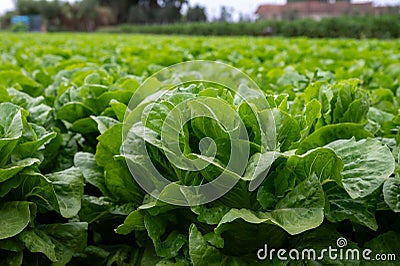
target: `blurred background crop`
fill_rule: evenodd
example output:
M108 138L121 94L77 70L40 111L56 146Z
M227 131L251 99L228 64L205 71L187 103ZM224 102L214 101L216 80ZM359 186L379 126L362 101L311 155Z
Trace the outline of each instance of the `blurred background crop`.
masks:
M43 0L1 0L0 7L0 25L2 30L15 31L51 32L66 31L95 32L170 34L195 35L217 35L290 36L323 37L379 38L396 38L400 36L400 0L354 0L255 0L251 1L233 0L223 0L219 1L207 0L83 0L79 1Z

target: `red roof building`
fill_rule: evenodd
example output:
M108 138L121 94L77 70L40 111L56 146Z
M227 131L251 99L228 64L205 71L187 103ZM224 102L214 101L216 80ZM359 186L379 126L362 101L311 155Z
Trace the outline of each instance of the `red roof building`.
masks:
M351 3L348 1L327 2L327 1L312 0L300 1L288 0L287 4L281 5L271 4L267 4L259 6L255 13L258 15L259 19L264 19L275 20L309 18L318 20L324 18L345 15L377 15L391 13L398 13L398 8L385 6L375 7L372 2L360 3Z

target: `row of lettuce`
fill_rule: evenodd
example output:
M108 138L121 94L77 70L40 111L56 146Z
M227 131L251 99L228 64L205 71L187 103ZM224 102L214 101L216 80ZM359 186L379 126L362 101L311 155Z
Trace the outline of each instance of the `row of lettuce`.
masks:
M32 35L8 36L1 44L0 74L0 260L12 265L253 265L257 263L284 265L300 261L259 260L256 253L267 244L269 248L314 248L318 251L336 245L337 238L344 237L348 240L347 248L363 250L369 248L376 254L380 253L400 255L400 221L399 134L400 118L398 111L399 57L395 52L400 46L400 42L353 41L225 39L150 37L119 37L103 35L81 36L75 35L36 36ZM210 86L193 86L177 89L156 102L161 113L151 116L142 124L158 136L167 113L185 96L195 100L206 94L231 107L244 122L250 138L251 148L246 172L232 190L215 202L193 207L180 207L158 201L146 194L134 180L121 153L123 124L127 106L134 91L144 79L164 66L193 59L220 60L238 67L257 81L263 89L270 108L257 107L252 113L246 103L236 101L233 91ZM192 186L204 180L211 181L221 170L210 167L197 172L182 171L168 161L156 139L137 134L150 150L152 162L175 183ZM269 155L262 147L263 138L268 137L258 128L257 119L266 111L272 111L275 120L277 145L276 154L268 175L256 190L249 191L249 177L255 169L254 163ZM219 150L216 155L219 164L226 166L229 138L221 125L212 121L194 119L186 127L187 138L195 141L207 136L215 140ZM367 260L334 261L339 265L369 265ZM322 265L334 263L328 256L317 262ZM197 153L193 143L184 149L193 155Z
M300 36L314 38L354 38L358 39L367 38L376 38L381 39L398 38L400 35L399 26L400 22L399 17L395 10L395 14L374 16L374 15L359 16L355 15L347 15L338 17L326 18L319 20L294 18L290 20L261 20L253 22L243 21L234 23L222 22L199 22L168 24L140 25L124 24L114 27L106 27L97 29L100 31L113 33L162 34L218 36L269 36L296 37Z

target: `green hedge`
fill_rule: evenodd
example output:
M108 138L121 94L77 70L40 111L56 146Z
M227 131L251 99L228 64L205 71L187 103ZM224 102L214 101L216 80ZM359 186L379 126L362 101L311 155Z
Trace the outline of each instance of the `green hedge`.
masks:
M323 19L318 21L307 19L288 21L265 21L232 23L220 22L215 22L209 23L205 22L155 25L131 25L125 24L112 29L103 29L103 31L112 32L135 33L162 34L197 35L236 36L246 35L257 36L263 36L265 31L269 26L273 31L273 35L289 37L298 36L303 36L317 38L333 38L337 37L356 38L396 38L400 37L400 15L387 15L385 16L344 16L340 17Z

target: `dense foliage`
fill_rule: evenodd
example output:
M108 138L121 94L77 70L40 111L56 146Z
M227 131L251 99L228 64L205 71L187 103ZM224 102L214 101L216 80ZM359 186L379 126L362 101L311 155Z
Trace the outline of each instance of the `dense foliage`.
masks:
M165 34L200 35L235 36L257 36L270 35L290 37L296 37L301 36L315 38L336 38L340 37L345 38L396 38L400 37L400 15L383 15L381 16L346 16L331 18L326 18L319 21L308 19L298 19L289 21L283 20L248 22L229 23L225 22L199 23L189 23L158 25L121 25L117 28L105 29L106 30L117 32L136 33Z
M198 6L193 7L189 7L186 0L120 0L116 1L108 0L85 0L75 1L23 0L15 0L16 10L9 12L0 18L2 28L9 28L10 24L10 20L13 15L25 15L29 16L36 15L41 15L43 19L48 31L93 31L96 27L113 25L123 23L170 23L179 22L184 20L191 21L206 21L205 9ZM187 7L187 11L185 15L182 14L183 7Z
M319 250L335 244L340 235L348 240L348 248L370 248L375 253L396 253L399 259L400 227L399 127L400 41L379 41L240 38L224 38L86 35L2 35L0 65L0 261L6 265L140 265L253 265L257 263L271 265L271 261L257 261L256 252L266 244L272 248L315 248ZM165 112L185 96L200 101L200 96L207 95L230 106L244 121L252 144L246 172L234 188L223 197L211 203L193 207L178 207L155 200L145 193L133 179L121 154L123 121L129 100L144 79L166 66L194 59L220 60L239 68L255 80L262 89L274 115L276 127L276 156L268 175L256 190L249 191L250 177L256 162L263 164L264 153L260 144L266 133L258 129L255 117L261 117L267 107L257 106L255 114L235 99L235 94L229 90L199 84L176 89L156 103L160 114L150 114L146 126L157 134ZM215 172L205 169L194 175L174 167L157 146L156 138L145 138L146 144L152 151L151 160L175 182L183 184L213 179ZM194 119L187 131L189 142L207 136L218 140L218 164L225 165L225 130L216 123ZM365 261L330 261L327 257L324 261L304 262L308 265L368 265ZM192 144L184 149L194 156L197 151ZM302 262L274 261L276 265Z

